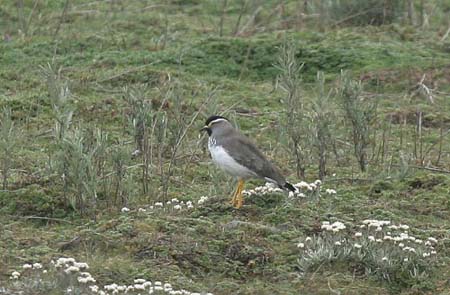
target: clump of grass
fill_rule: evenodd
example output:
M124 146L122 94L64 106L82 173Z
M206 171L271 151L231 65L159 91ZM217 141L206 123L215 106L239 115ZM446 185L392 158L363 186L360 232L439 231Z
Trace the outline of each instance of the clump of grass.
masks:
M367 149L370 145L370 135L372 130L372 126L376 118L377 110L377 103L363 96L363 89L361 81L352 80L347 72L341 72L339 94L346 121L347 119L350 123L352 128L352 139L354 147L354 153L361 171L365 173L368 162Z
M165 112L156 112L152 103L147 97L147 85L139 85L133 88L127 87L123 89L123 97L127 104L129 109L126 115L130 126L132 126L134 140L136 145L136 150L133 154L142 156L142 187L144 194L148 194L150 178L152 174L154 156L156 154L158 158L158 163L162 163L162 146L164 142L165 134L165 130L164 126L158 123L164 122Z
M10 174L10 171L13 165L15 151L17 148L20 136L20 132L18 128L14 125L10 108L3 108L3 109L0 115L0 162L2 181L2 186L3 190L6 190L8 186L8 178Z
M299 269L302 274L306 274L317 269L321 265L343 265L360 274L369 275L402 287L410 287L425 280L431 276L437 260L436 248L438 240L430 236L426 241L408 234L409 226L402 224L395 225L388 221L368 219L355 226L346 225L338 221L331 223L327 221L322 222L322 232L314 236L301 240L297 245L301 252L298 262Z
M329 150L334 146L331 128L334 118L334 114L332 110L332 94L331 90L326 93L325 86L325 78L323 72L317 72L316 85L317 92L313 99L312 106L311 125L314 150L318 151L317 152L319 173L318 171L319 179L323 180L326 174L326 167Z
M286 95L283 100L283 116L281 125L283 130L286 135L289 149L294 157L296 167L297 177L305 179L306 163L306 143L307 133L304 112L304 98L302 97L301 78L301 71L304 65L299 63L295 56L296 50L295 45L286 43L281 46L278 61L275 66L279 71L278 81L279 85L284 91Z
M68 197L70 204L74 209L79 210L81 214L91 211L94 217L97 204L97 195L99 182L98 173L99 166L97 165L97 161L100 157L101 152L106 143L106 137L102 135L101 131L97 130L92 139L83 134L83 131L77 128L72 131L63 142L61 149L61 153L60 164L64 165L66 173L62 175L66 190L68 191Z

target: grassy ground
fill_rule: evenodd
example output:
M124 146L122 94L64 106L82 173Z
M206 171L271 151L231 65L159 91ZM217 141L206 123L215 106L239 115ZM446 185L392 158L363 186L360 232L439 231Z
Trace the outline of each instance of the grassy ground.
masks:
M276 1L265 1L256 17L259 27L250 21L254 10L248 7L237 27L241 4L237 1L228 1L222 36L219 32L223 6L213 1L191 1L187 4L139 1L66 1L70 4L64 9L65 1L37 1L24 1L24 19L20 18L21 7L10 4L0 6L0 32L3 36L0 46L0 106L11 108L14 121L20 132L13 153L13 165L7 189L0 192L0 286L11 286L10 273L25 263L48 262L56 257L69 256L88 263L99 284L128 283L138 277L169 282L177 287L220 294L375 294L404 293L450 294L450 258L450 176L450 147L446 133L450 125L449 77L450 69L449 45L446 41L438 42L447 28L389 24L377 27L316 27L312 21L296 25L277 20L281 11L271 15L272 8L280 9ZM277 163L292 182L299 182L282 130L284 93L275 87L278 70L273 66L279 55L279 48L288 39L297 44L297 59L303 63L304 98L309 99L315 94L314 81L318 69L325 72L328 87L335 87L341 70L350 70L354 78L363 80L366 94L377 99L378 112L371 144L371 159L368 172L360 173L353 157L348 123L333 101L336 114L332 132L337 142L337 157L331 156L323 187L337 189L337 196L292 200L281 194L249 197L244 207L238 211L227 204L234 183L211 165L204 138L200 138L197 131L210 113L225 111ZM41 67L59 69L71 93L71 106L74 110L72 126L88 129L99 128L108 134L108 146L121 145L130 154L134 149L132 130L128 121L129 108L124 99L124 88L146 84L145 96L157 106L164 101L160 89L170 85L181 99L180 103L170 101L164 110L192 115L199 109L203 100L217 87L216 94L189 129L177 157L167 196L163 197L159 173L149 179L151 193L142 192L141 168L129 168L127 213L120 212L122 205L112 204L113 194L99 188L99 204L95 216L83 216L65 203L61 181L50 170L49 164L54 152L52 130L55 124L48 88ZM413 234L424 239L432 235L439 239L437 259L427 270L428 275L416 280L400 277L393 281L380 280L351 263L325 263L306 273L299 271L297 242L307 237L320 234L322 221L340 221L353 226L367 218L388 220L409 225ZM150 205L174 198L196 204L191 210L149 210ZM423 94L412 95L423 75L425 85L432 88L433 103ZM318 175L312 148L306 178L312 182ZM423 130L419 141L416 130L417 111L423 111ZM383 136L387 137L386 155L379 159L376 152ZM423 160L417 159L417 143L423 144ZM141 158L129 159L128 167L139 165ZM171 157L164 154L163 173ZM201 196L210 196L204 204L197 204ZM287 1L287 11L298 4ZM252 181L247 187L260 185L260 181ZM424 170L425 165L439 171Z

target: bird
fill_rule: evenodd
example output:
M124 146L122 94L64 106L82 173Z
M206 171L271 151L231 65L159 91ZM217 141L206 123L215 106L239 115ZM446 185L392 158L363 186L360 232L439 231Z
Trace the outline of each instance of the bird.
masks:
M206 119L205 126L199 131L206 131L208 135L208 148L212 159L215 164L224 171L238 180L237 187L230 202L234 207L238 209L242 207L244 202L243 193L245 181L251 178L263 179L269 182L276 184L279 188L295 192L296 188L285 179L278 168L270 162L260 150L256 146L253 141L236 129L228 119L222 116L217 115L213 115Z

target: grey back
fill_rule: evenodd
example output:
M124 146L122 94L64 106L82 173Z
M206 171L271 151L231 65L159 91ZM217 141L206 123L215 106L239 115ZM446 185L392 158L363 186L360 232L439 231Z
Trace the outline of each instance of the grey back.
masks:
M249 138L242 134L237 130L227 121L215 123L212 127L212 132L211 136L216 140L216 144L222 146L233 158L237 162L253 171L261 178L268 178L276 182L278 185L283 186L286 184L286 180L281 174L278 168L271 164L264 155Z

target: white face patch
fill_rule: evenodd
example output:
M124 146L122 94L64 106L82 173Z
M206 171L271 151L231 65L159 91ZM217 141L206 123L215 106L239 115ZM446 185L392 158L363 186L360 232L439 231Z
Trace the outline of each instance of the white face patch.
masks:
M235 161L222 146L212 145L214 144L208 144L209 151L210 151L213 162L220 168L227 173L235 177L246 179L252 177L258 177L255 173L244 166Z
M208 126L209 127L210 127L214 124L222 121L227 121L227 120L223 118L219 118L217 119L216 119L210 122Z

